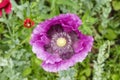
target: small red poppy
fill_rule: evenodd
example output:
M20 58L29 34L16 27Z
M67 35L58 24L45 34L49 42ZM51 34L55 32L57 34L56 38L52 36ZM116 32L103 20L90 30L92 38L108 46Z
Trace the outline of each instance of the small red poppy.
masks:
M0 18L2 15L2 10L3 8L8 15L11 11L12 6L10 2L10 0L0 0Z
M24 20L24 27L28 28L32 28L30 27L34 26L34 21L28 18Z

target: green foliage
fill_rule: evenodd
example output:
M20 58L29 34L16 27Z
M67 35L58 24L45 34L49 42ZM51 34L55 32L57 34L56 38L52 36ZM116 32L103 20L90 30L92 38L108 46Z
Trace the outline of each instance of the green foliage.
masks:
M110 43L109 41L107 42L105 42L99 49L98 58L97 56L97 61L94 61L94 67L93 65L94 71L94 73L93 80L107 80L107 78L103 76L104 70L104 68L103 68L105 64L104 65L105 60L109 57L109 53ZM107 45L108 46L108 50L107 47ZM107 48L107 52L106 51Z
M64 71L60 71L58 74L59 77L58 80L75 80L75 78L76 70L73 68L69 68L68 70Z
M116 9L116 11L120 10L120 1L114 0L116 1L112 1L112 5L115 11Z
M117 74L113 74L112 76L112 80L119 80L119 75Z
M0 19L0 80L119 80L120 78L120 64L119 66L120 58L120 38L119 40L120 34L120 5L119 7L120 1L118 0L15 0L10 0L12 4L12 12L8 15L5 14L4 10L2 10L3 15ZM35 26L42 21L49 18L62 13L74 13L78 15L82 20L82 24L79 28L79 30L85 34L89 35L94 36L94 45L92 51L82 63L78 63L73 67L67 70L68 71L63 71L56 73L50 73L43 70L40 66L40 65L42 61L36 58L36 55L33 53L31 48L29 44L30 36L32 32L33 28L27 29L23 27L23 23L25 18L30 18L35 21ZM110 43L107 41L109 39Z

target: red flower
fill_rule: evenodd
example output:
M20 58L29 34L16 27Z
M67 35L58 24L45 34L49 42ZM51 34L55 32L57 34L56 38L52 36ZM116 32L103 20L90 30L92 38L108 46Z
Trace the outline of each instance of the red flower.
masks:
M8 15L11 11L12 5L11 6L10 0L0 0L0 18L2 15L2 9L5 9L5 11Z
M32 21L32 20L28 18L24 20L24 27L28 28L32 28L30 27L34 26L34 21Z

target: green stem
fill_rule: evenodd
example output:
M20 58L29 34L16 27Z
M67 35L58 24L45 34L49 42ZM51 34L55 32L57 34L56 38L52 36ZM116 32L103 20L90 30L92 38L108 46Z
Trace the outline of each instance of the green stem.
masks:
M7 25L8 31L12 39L12 32L7 22Z

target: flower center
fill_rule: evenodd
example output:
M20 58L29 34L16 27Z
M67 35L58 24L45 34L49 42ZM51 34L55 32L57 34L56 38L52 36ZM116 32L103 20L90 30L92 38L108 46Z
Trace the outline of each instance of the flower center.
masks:
M52 35L52 38L50 43L51 49L52 47L53 52L59 54L59 55L70 51L71 50L73 49L71 49L72 45L71 37L69 36L70 35L65 32L61 32L59 33L54 33L56 34Z
M29 23L27 23L27 26L30 27L32 25Z
M47 33L47 37L50 39L50 43L45 45L44 47L45 51L49 52L50 53L57 54L61 59L66 60L71 58L74 54L73 43L77 40L77 36L73 31L71 32L65 32L61 25L57 24L59 25L54 25L49 29Z
M3 0L0 0L0 2L1 4Z
M65 38L61 37L59 38L58 38L56 42L57 46L62 47L64 47L66 44L67 43Z

